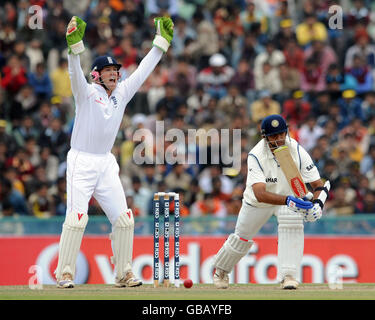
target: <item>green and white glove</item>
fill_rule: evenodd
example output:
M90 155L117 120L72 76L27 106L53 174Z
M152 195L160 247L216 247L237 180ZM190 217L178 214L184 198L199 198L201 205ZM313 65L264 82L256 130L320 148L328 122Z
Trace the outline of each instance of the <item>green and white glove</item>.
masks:
M72 53L76 55L82 53L85 49L82 39L83 39L86 27L86 23L83 20L76 16L73 16L67 27L66 38L68 46L68 53L72 55Z
M158 17L154 19L154 21L156 30L156 34L154 39L153 42L153 46L155 46L162 50L163 52L167 52L168 49L171 43L173 36L173 29L174 25L172 19L169 17Z

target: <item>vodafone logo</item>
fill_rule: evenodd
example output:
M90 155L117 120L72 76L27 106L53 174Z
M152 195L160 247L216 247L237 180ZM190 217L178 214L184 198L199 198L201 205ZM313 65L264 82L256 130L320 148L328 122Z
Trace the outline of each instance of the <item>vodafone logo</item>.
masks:
M36 263L39 267L37 270L37 276L41 284L56 284L56 279L54 273L57 266L59 247L59 243L53 243L42 250L36 259ZM84 254L80 251L77 258L76 267L76 274L74 280L76 284L82 284L87 282L89 271L89 267L88 262Z

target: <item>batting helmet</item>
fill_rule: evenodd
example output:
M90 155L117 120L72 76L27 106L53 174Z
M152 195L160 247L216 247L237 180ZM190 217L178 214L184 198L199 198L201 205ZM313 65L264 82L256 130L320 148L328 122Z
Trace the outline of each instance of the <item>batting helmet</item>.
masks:
M117 61L113 58L109 56L98 56L94 61L92 65L92 70L101 71L104 67L109 66L115 66L118 70L120 69L122 65L117 63Z
M277 114L273 114L264 118L261 124L261 134L265 136L268 136L284 132L287 132L288 128L286 122L283 117Z
M92 66L91 76L94 81L98 80L99 76L99 73L104 67L109 66L115 66L117 69L118 70L120 69L122 65L118 63L117 62L115 59L109 56L100 56L96 58L93 63Z

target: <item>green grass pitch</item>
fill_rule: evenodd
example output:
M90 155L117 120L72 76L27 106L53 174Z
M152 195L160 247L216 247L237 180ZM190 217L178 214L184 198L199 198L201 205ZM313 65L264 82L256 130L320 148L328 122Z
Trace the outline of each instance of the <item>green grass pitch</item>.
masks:
M333 289L329 288L328 284L301 284L297 290L281 290L277 284L264 285L256 284L231 284L229 288L225 290L216 290L212 284L195 284L192 288L187 289L182 286L179 288L172 287L168 288L161 287L155 288L151 285L145 285L134 288L117 288L112 285L106 285L102 284L98 285L90 284L78 285L72 289L61 289L57 288L53 285L44 285L42 289L31 289L27 286L0 286L0 300L375 300L375 284L344 284L342 289Z

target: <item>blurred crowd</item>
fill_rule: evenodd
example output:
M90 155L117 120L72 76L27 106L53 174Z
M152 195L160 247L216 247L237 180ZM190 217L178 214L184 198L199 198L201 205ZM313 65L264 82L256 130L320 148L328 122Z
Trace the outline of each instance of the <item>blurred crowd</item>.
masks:
M268 114L279 113L287 119L290 134L310 153L323 178L331 180L332 188L325 209L327 215L349 215L375 212L375 3L370 0L299 0L80 0L28 0L0 1L0 216L25 215L43 218L66 214L66 160L74 118L74 104L67 67L66 26L72 16L76 14L87 22L85 38L86 51L81 55L81 65L88 80L92 61L99 55L112 55L122 65L121 74L123 80L131 74L151 47L155 31L153 17L168 14L175 23L173 45L128 105L113 151L120 165L120 173L129 206L137 217L151 215L152 196L155 191L172 191L181 193L181 216L213 215L222 217L238 214L246 181L248 152L260 140L259 123ZM138 129L146 129L155 135L157 121L164 121L165 130L177 128L185 132L190 129L241 129L241 170L227 169L221 159L213 164L169 164L156 162L154 143L149 161L142 165L136 164L132 155L141 142L133 138ZM183 149L197 157L200 147L211 149L220 141L208 140L204 147L187 141ZM89 214L104 214L93 197L90 202ZM165 152L179 152L171 141L164 141ZM329 7L339 5L341 9L333 22ZM38 19L42 19L42 28L35 27Z

